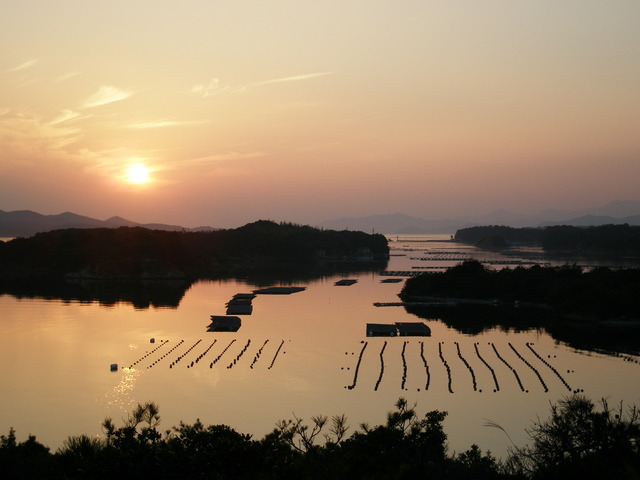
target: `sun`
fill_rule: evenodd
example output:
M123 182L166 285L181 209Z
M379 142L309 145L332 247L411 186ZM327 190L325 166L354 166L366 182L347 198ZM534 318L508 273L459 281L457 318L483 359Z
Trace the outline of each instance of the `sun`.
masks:
M144 164L138 163L130 166L127 171L127 179L129 183L136 184L141 184L146 183L150 181L149 170Z

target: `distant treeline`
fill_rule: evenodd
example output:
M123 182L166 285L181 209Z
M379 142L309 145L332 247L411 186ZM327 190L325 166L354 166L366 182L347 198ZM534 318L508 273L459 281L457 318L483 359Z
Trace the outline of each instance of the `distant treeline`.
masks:
M474 444L467 451L449 454L443 424L448 412L433 410L420 417L404 398L399 399L384 424L373 426L362 424L352 433L344 415L327 416L317 415L308 424L299 418L278 422L274 431L259 439L238 432L226 425L181 424L163 432L159 428L160 419L157 405L151 402L138 406L120 428L110 419L104 419L102 437L72 436L53 454L33 436L19 442L13 429L0 437L0 470L5 478L36 479L194 479L414 479L421 478L455 480L478 479L637 479L640 474L640 415L636 406L611 408L604 399L599 407L583 395L574 395L551 406L551 415L547 420L536 420L528 430L532 445L520 447L514 445L505 461L500 461ZM486 424L507 433L499 424Z
M507 268L499 270L487 269L479 261L471 260L462 263L443 272L427 272L407 280L400 294L401 298L406 301L421 297L431 297L488 300L496 300L514 305L514 301L523 306L526 302L551 307L556 314L566 316L577 316L599 319L621 318L640 319L640 269L630 269L614 270L604 267L597 268L587 271L576 265L568 265L557 267L544 267L536 265L529 268L519 267L513 269Z
M0 279L27 277L57 277L71 274L81 277L114 278L118 277L147 278L199 278L241 267L258 267L288 264L369 259L388 256L389 249L384 235L372 235L361 232L324 230L313 227L267 221L258 221L239 228L206 232L184 232L153 230L137 227L56 230L0 243Z
M505 246L511 244L527 244L540 245L546 250L569 250L583 252L604 252L614 254L640 253L640 226L631 226L627 224L620 225L608 225L589 227L561 226L553 226L542 228L517 228L505 226L479 226L461 229L456 232L455 237L457 241L481 246L494 247Z

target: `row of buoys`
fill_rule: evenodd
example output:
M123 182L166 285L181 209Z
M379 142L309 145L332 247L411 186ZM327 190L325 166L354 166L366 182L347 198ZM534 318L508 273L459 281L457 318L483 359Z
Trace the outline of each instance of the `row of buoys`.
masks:
M475 342L474 345L475 351L477 356L486 367L488 368L492 375L494 381L495 387L494 392L495 392L499 391L499 386L497 378L494 370L489 364L481 355L478 348L478 343L480 342Z
M428 364L426 359L424 355L424 342L420 341L420 354L426 373L426 379L425 390L428 390L430 383L430 372Z
M348 389L351 390L355 387L357 383L357 379L360 366L364 352L368 344L368 342L364 342L361 350L359 356L356 366L354 374L354 377L352 385L347 386Z
M175 361L174 361L170 367L171 369L173 365L177 365L182 359L190 353L192 349L196 347L202 340L203 339L199 339L181 355L179 355ZM190 366L194 366L192 361ZM189 366L186 367L189 368Z
M639 360L628 355L626 355L621 353L617 353L613 355L615 356L623 359L623 361L638 364L640 364L640 362Z
M442 343L444 342L439 342L438 345L439 352L439 356L445 367L447 372L448 378L448 389L450 393L454 393L452 389L452 378L451 371L449 365L444 357L442 350Z
M536 374L544 389L545 393L549 391L549 390L546 384L537 369L532 365L517 351L513 345L509 342L508 345L521 361L524 363Z
M250 368L253 369L254 364L257 362L261 355L264 348L269 341L269 339L266 339L263 344L259 349L255 356L254 357L251 364L250 363Z
M285 342L282 340L272 360L270 365L269 365L268 369L271 369L273 366Z
M178 343L162 356L161 358L163 358L169 355L181 345L184 343L184 340L180 340ZM173 365L173 362L170 366L171 369Z
M218 339L214 339L212 343L209 345L210 346L203 351L195 360L195 364L197 364L209 351L215 344L217 340ZM187 368L193 367L194 362L191 362L191 365Z
M403 367L403 373L401 383L401 390L405 390L405 387L407 375L407 364L405 355L406 347L408 342L404 340L401 355Z
M146 367L148 369L152 368L158 363L166 357L176 348L180 345L180 343L175 346L175 347L168 351L164 354L158 358L156 360ZM168 341L165 342L168 343Z
M511 370L515 377L520 387L521 391L525 392L523 385L517 372L498 352L495 346L495 344L491 343L490 343L497 357ZM526 390L527 394L529 390Z
M245 345L241 350L236 357L227 367L229 369L236 365L236 364L244 354L250 345L251 342L250 338Z
M384 372L384 367L385 369L383 356L387 345L387 341L385 340L381 349L379 356L380 356L380 360L381 366L380 373L376 382L374 389L374 391L377 391L381 382Z
M542 362L553 372L556 374L556 375L569 391L571 391L571 387L569 385L557 370L545 360L534 350L532 346L534 344L531 344L527 342L526 345L533 354Z
M475 391L477 391L477 384L474 370L472 368L462 354L460 348L458 341L454 342L454 343L456 347L458 356L460 359L464 364L469 371L471 375L472 379L473 389Z
M223 350L210 364L210 368L212 368L214 364L216 364L220 359L226 352L236 340L235 338L230 341L230 342Z
M147 357L152 354L156 351L161 348L167 343L170 342L167 340L161 340L161 344L159 345L155 348L150 351L146 352L145 355L140 358L134 362L129 366L129 368L133 368L133 366L144 360Z

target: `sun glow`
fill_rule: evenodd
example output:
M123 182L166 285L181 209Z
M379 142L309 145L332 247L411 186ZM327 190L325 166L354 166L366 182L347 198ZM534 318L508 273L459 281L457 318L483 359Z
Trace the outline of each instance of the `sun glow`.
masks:
M135 184L139 184L146 183L150 181L149 173L149 169L143 164L138 163L130 166L127 171L127 179L130 183Z

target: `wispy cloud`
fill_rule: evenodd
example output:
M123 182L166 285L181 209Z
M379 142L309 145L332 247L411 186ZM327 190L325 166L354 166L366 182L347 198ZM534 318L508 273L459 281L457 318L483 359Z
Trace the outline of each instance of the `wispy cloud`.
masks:
M259 82L252 84L255 86L260 86L278 83L293 82L302 81L311 79L336 73L334 72L318 72L316 73L311 73L285 77L267 80Z
M83 103L83 108L91 108L119 101L129 97L134 93L124 91L112 86L101 86L97 92L87 98Z
M27 61L26 61L8 70L7 72L15 72L19 71L24 70L31 67L37 63L38 63L39 59L32 59Z
M80 117L80 113L70 110L66 109L64 110L63 110L61 114L48 123L50 125L54 125L62 123L72 119Z
M191 166L208 165L221 162L242 160L263 157L267 155L265 152L257 151L247 152L229 151L231 152L218 153L191 159L181 160L180 165L183 166L187 165Z
M60 82L65 81L81 74L81 72L77 71L72 71L67 73L66 73L56 78L56 81Z
M143 122L135 123L128 125L128 128L137 129L149 129L176 126L191 125L205 123L205 121L184 121L162 120L157 121Z
M223 94L238 93L244 92L251 87L258 87L272 84L303 81L332 74L336 72L316 72L272 79L252 83L247 86L235 86L223 85L219 78L211 78L208 83L196 84L191 88L191 93L198 95L204 98L215 96Z
M191 92L204 98L218 95L226 93L237 93L245 91L246 87L242 86L238 87L234 87L226 85L221 85L219 78L212 78L208 83L204 84L196 84L191 88Z
M83 137L83 132L77 128L42 122L41 118L33 114L14 111L10 111L0 116L0 136L3 140L3 147L0 157L21 159L36 162L40 161L44 157L55 157L64 153L63 151L66 147L79 141Z

